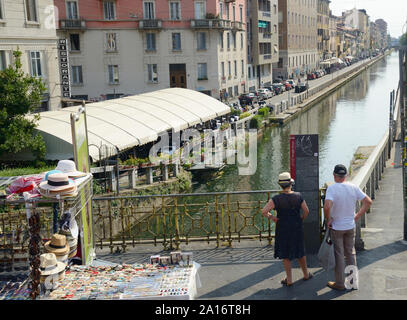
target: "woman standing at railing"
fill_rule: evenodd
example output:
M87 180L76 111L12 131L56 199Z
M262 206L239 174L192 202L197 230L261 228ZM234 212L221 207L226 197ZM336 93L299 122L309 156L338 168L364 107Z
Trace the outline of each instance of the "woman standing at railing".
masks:
M270 200L262 210L262 214L269 219L273 220L276 225L275 236L275 248L274 257L283 259L283 263L286 274L286 278L281 281L282 285L292 286L292 275L291 260L297 259L304 275L303 280L311 279L312 275L307 269L304 245L304 236L303 221L309 213L308 206L300 193L292 191L292 185L294 181L288 172L284 172L279 175L278 182L282 189L282 193L275 196ZM277 210L277 217L273 216L269 211L272 210ZM304 213L301 215L301 208Z

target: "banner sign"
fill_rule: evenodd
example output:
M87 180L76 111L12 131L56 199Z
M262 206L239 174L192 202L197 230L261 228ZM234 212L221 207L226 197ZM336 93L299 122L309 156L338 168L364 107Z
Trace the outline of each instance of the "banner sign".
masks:
M302 194L310 210L309 216L304 221L305 244L306 254L312 254L317 253L320 245L320 227L319 184L319 147L317 134L308 134L304 135L290 135L290 169L292 178L295 180L294 189Z
M59 39L58 42L59 63L61 78L61 83L62 97L65 98L70 98L71 96L71 92L69 74L69 70L68 49L68 44L67 39Z
M92 262L94 255L93 220L92 209L92 203L90 198L92 194L92 183L88 183L80 190L81 208L81 229L82 233L81 237L82 259L82 264L89 264ZM74 159L78 170L83 172L90 173L89 158L88 144L87 127L85 106L83 105L76 114L71 113L71 124L73 143L74 155Z

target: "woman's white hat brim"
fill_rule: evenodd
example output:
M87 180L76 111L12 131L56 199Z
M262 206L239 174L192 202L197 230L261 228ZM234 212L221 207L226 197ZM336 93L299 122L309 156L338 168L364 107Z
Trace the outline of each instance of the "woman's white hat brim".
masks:
M66 265L65 263L58 261L57 260L57 265L53 268L49 270L40 270L41 274L41 276L45 276L53 274L55 274L59 273L65 269Z

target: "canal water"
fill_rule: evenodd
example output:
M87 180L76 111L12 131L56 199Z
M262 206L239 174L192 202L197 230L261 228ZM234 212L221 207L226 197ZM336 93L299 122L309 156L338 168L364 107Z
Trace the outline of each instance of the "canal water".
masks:
M196 181L193 185L193 193L278 189L277 179L280 172L285 171L290 171L289 140L291 134L319 134L319 183L321 187L326 182L333 181L332 172L335 164L342 163L348 167L356 149L360 146L376 146L388 128L389 116L389 99L390 91L397 89L399 73L398 58L398 52L394 52L381 60L311 108L281 127L267 128L258 140L257 149L257 169L253 175L239 175L237 165L229 165L214 179Z

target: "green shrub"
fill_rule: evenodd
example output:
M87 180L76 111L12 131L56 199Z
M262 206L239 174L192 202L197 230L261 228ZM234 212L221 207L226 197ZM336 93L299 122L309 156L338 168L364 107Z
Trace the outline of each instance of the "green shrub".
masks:
M251 113L247 112L245 112L240 115L240 119L241 119L251 116Z
M268 117L269 113L269 111L268 107L262 107L264 108L260 108L258 111L258 115L259 115L265 118Z
M251 119L250 120L250 128L257 129L261 127L262 126L262 122L263 118L261 115L257 115L255 116Z

